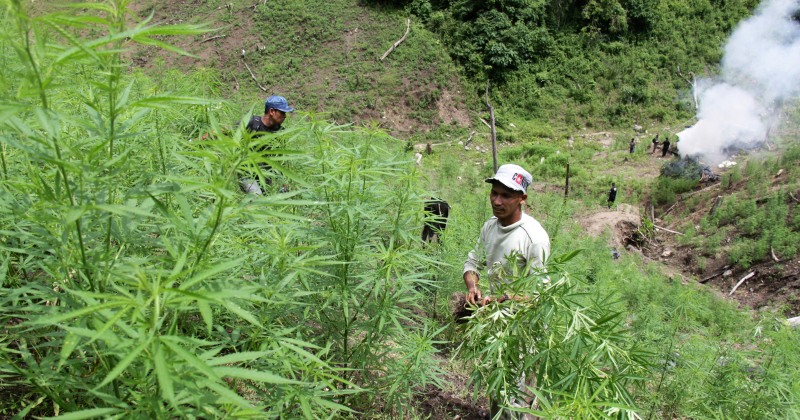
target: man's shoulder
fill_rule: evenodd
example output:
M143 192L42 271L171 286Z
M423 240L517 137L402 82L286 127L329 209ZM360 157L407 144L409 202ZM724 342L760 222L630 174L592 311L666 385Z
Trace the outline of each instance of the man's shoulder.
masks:
M527 231L532 240L536 238L549 241L549 236L546 231L540 223L540 222L531 216L523 213L521 221L522 221L521 227Z
M264 131L264 127L261 116L255 115L253 115L248 121L246 128L251 131Z
M492 216L483 224L483 228L484 230L498 225L498 220L496 216Z
M526 213L523 213L521 217L522 225L532 225L536 226L541 227L541 224L532 216Z

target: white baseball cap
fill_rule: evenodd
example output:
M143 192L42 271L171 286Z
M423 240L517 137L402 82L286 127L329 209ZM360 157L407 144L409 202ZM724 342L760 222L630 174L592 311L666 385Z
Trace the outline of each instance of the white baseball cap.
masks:
M498 182L511 189L526 194L527 188L532 182L532 175L520 166L513 164L504 164L498 168L497 173L491 178L487 178L484 182L491 183Z

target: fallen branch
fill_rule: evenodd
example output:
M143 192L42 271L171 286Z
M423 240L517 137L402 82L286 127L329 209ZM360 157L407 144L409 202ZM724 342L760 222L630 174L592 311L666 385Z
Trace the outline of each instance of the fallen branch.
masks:
M799 201L791 192L789 192L789 196L796 202L800 203L800 199Z
M204 43L215 39L222 38L228 36L225 34L221 35L220 35L208 38L201 41L200 43Z
M397 41L380 57L380 61L382 61L395 49L405 40L410 31L410 18L407 18L407 27L404 35Z
M661 230L671 233L676 234L683 236L685 234L668 229L655 225L654 226L655 228Z
M661 217L663 218L664 217L672 210L675 208L678 203L678 201L672 205L672 206L663 213Z
M490 128L491 128L491 126L487 121L482 118L479 118L480 121L485 125Z
M756 272L755 271L750 273L741 279L733 288L730 292L729 295L730 296L736 291L738 287L744 283L745 281L754 276Z
M694 195L720 185L722 185L718 182L714 184L712 184L704 188L703 189L680 195L680 199L683 200Z
M712 279L720 275L725 271L722 271L705 278L699 281L699 283L704 284L711 280Z
M260 84L256 77L246 62L243 57L241 59L250 74L252 78L256 83L259 88L264 92L268 92L268 90Z
M772 259L776 262L780 262L780 261L774 252L774 250L771 246L770 251Z

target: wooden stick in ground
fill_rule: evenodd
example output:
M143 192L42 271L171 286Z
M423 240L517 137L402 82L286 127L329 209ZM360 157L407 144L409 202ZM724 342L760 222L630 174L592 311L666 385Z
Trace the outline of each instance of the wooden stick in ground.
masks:
M654 226L655 228L661 230L671 233L684 236L683 235L682 233L678 232L668 229L655 225Z
M496 121L493 107L489 101L489 81L487 80L485 95L486 104L490 114L491 126L490 125L491 137L492 150L493 164L493 168L495 173L497 172L498 168L497 152L496 141Z
M771 246L770 250L772 259L776 262L780 262L780 261L776 255L773 248Z
M397 41L380 57L380 61L382 61L405 40L410 31L410 18L407 18L407 27L404 35Z
M241 59L250 74L252 78L256 83L259 88L264 92L268 92L268 90L260 84L258 80L246 62L243 57Z
M756 272L755 271L750 273L741 279L733 288L730 292L729 295L730 296L736 291L738 287L744 283L745 281L754 276Z

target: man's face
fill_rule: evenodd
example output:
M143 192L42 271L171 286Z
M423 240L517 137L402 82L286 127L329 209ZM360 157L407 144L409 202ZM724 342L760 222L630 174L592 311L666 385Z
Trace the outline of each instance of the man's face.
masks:
M286 113L276 109L272 108L267 112L268 120L268 126L271 127L281 125L284 121L286 117Z
M521 216L521 203L526 200L527 195L521 192L513 190L497 182L492 184L492 188L490 194L490 201L492 208L493 214L500 221L501 225L506 226L517 222Z

